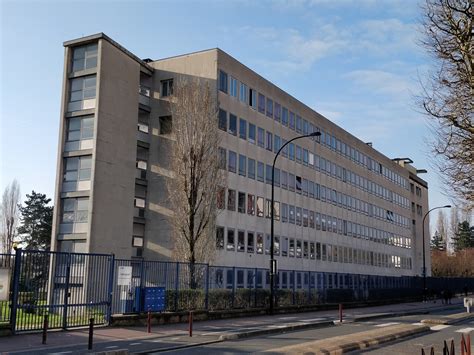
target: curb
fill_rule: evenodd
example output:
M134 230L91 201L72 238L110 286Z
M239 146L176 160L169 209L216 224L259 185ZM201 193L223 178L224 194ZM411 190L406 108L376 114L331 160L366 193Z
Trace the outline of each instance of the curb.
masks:
M335 325L334 321L323 321L325 322L311 323L297 324L285 327L279 328L271 328L252 331L230 334L222 335L219 337L219 341L234 340L259 336L262 335L284 333L299 330L314 328L318 328L331 326Z
M222 342L222 340L211 340L213 341L209 341L197 343L184 344L179 346L173 346L164 348L150 349L145 351L139 352L133 352L132 354L144 355L146 354L162 352L184 349L198 346L207 345L218 343Z
M443 318L427 319L421 320L421 323L428 324L449 325L455 324L469 319L474 318L474 313L461 313L461 316L457 317L449 317Z

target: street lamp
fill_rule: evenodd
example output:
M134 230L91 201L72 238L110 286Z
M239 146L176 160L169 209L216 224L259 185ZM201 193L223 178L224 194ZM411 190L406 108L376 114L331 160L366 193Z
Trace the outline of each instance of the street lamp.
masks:
M423 281L423 300L425 300L426 294L426 266L425 245L425 220L429 213L433 211L433 210L445 208L451 208L451 205L447 205L443 206L435 207L426 212L423 218L422 223L422 245L423 267L422 271Z
M290 140L281 146L274 158L272 168L271 196L271 216L270 214L271 220L270 257L270 314L273 314L274 304L274 277L277 270L276 264L276 260L274 258L274 178L275 164L278 157L280 153L287 145L295 140L308 137L316 137L322 134L319 132L313 132L306 135L298 136Z

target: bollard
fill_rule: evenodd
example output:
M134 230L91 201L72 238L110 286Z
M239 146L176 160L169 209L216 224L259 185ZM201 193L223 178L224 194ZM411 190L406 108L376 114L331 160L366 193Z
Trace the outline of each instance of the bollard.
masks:
M342 324L343 318L343 305L341 304L339 304L339 320Z
M193 311L190 311L189 314L189 318L188 316L189 322L189 336L192 337L193 325Z
M464 334L462 334L461 341L461 355L471 355L470 335L471 334L466 334L466 338L465 339Z
M150 333L151 333L151 313L152 312L148 311L147 320L147 332Z
M44 317L43 326L42 340L42 344L46 344L47 340L47 331L49 324L48 315L47 313Z
M88 349L88 350L92 350L93 344L93 332L94 322L94 318L90 318L89 329Z

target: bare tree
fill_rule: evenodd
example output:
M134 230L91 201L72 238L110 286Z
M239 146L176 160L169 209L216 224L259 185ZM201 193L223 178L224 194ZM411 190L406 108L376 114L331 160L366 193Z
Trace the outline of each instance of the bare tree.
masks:
M440 174L453 196L473 207L474 203L474 56L474 34L473 30L474 14L472 0L426 0L424 7L424 39L422 43L425 48L435 58L435 68L423 86L423 93L420 103L424 111L431 120L434 134L432 145L432 150L435 154L435 165L439 168Z
M203 263L212 261L215 249L215 225L217 194L218 188L222 183L222 173L219 167L218 149L219 145L219 136L217 124L217 103L209 83L202 80L193 79L183 80L175 85L172 102L170 108L172 118L173 144L171 163L171 168L174 174L173 178L166 180L171 204L174 212L171 223L174 227L174 255L177 260L189 262L189 288L197 288L197 278L196 263Z
M20 186L15 178L4 190L0 207L1 221L2 252L7 254L11 253L17 229L19 218L20 190Z
M459 223L459 214L458 210L456 206L453 206L450 210L449 232L449 234L450 245L454 248L454 238L457 233L458 233Z
M438 212L438 216L437 220L436 229L441 240L443 245L443 250L447 251L448 242L447 244L448 236L448 226L447 222L446 217L443 210L442 212L441 208Z

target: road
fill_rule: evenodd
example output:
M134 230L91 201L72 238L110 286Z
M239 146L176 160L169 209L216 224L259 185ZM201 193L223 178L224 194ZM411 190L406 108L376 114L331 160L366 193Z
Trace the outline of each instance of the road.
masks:
M344 312L347 322L342 325L334 325L333 321L337 320L337 310L330 310L313 312L217 320L196 322L192 339L189 337L186 324L171 324L152 327L152 333L146 333L146 327L115 327L99 328L94 330L94 352L127 349L132 353L141 353L187 346L191 348L169 351L184 353L219 353L225 351L231 353L245 353L262 351L268 349L277 349L282 346L359 332L385 326L391 323L415 323L428 316L420 313L431 311L430 318L435 314L445 314L462 312L461 299L456 299L455 305L449 306L450 310L446 310L446 306L436 303L425 303L417 302L361 308L348 309ZM51 332L48 336L47 345L41 345L41 334L22 334L10 337L0 338L0 354L83 354L87 352L87 329L62 332ZM295 326L320 326L317 328L257 337L239 341L218 342L220 337L245 332L258 330L281 331L278 327ZM469 323L435 330L431 334L416 338L415 344L422 342L427 344L440 337L449 338L457 330L474 326L473 321ZM402 346L407 343L406 347L399 351L394 348L390 353L411 353L407 350L415 345L407 340L396 344L390 344L386 346ZM407 313L413 314L417 312L417 316L392 318L394 314ZM375 317L385 317L386 318L369 319L373 322L361 322L361 317ZM215 344L199 345L211 342ZM384 349L375 349L375 353Z
M372 321L350 323L324 328L293 332L235 341L230 341L185 349L170 351L165 353L181 354L238 353L253 353L265 351L277 352L280 347L329 338L341 335L350 334L403 323L414 324L427 317L422 315L412 316L382 318ZM456 352L460 353L460 347L461 332L471 332L471 337L474 337L474 319L452 325L443 325L431 326L431 331L422 335L403 339L399 341L384 344L374 348L370 348L353 354L384 354L388 355L399 354L420 354L422 347L435 345L436 354L442 353L443 340L454 338L456 343ZM445 315L455 313L455 311L445 311L431 314L430 318L435 315Z

